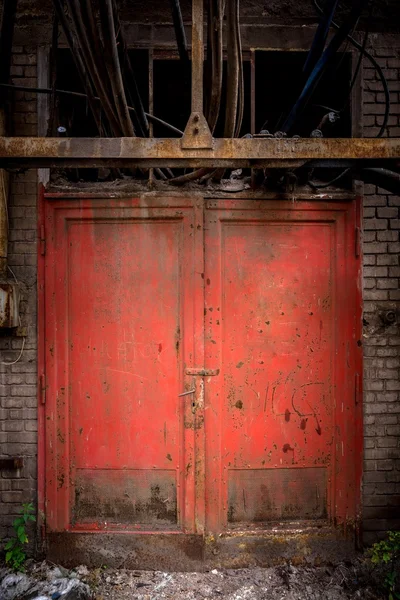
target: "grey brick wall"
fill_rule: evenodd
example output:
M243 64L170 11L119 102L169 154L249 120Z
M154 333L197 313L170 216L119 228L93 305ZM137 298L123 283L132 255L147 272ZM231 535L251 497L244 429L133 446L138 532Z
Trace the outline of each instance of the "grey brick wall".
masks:
M22 290L21 313L21 325L27 328L27 336L22 357L16 364L8 365L0 364L0 456L4 458L22 456L24 461L24 467L19 471L1 471L0 476L0 539L11 533L11 524L14 516L23 502L36 502L37 486L37 371L36 283L37 179L36 171L30 170L23 173L13 174L11 178L11 194L9 210L10 231L9 240L9 253L10 279L14 275L20 283ZM13 136L37 135L36 95L17 91L14 96ZM11 72L13 83L23 85L36 86L36 47L14 47L13 61ZM17 359L21 349L22 339L0 337L0 346L1 362L12 362Z
M363 282L364 316L364 460L363 511L364 541L369 544L382 536L384 531L400 527L400 381L399 377L400 357L399 325L386 326L381 316L387 311L394 310L400 320L399 257L400 248L399 237L400 222L399 217L400 198L374 186L366 185L364 200L364 263ZM392 137L400 137L400 104L399 100L400 86L400 38L373 35L371 39L371 51L383 69L387 78L391 97L391 114L386 135ZM363 89L364 137L373 137L377 135L385 109L382 87L375 70L365 61Z

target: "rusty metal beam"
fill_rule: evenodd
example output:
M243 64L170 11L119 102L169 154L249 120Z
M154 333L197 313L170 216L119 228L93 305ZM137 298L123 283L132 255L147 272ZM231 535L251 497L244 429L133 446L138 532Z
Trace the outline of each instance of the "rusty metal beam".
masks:
M204 0L193 0L192 5L192 82L191 113L183 135L180 141L182 148L186 149L197 148L212 148L212 135L208 124L203 112L203 77L204 55Z
M339 160L358 161L396 160L400 158L400 138L369 139L365 138L342 139L237 139L215 138L211 148L182 148L180 139L108 138L36 138L0 137L0 166L15 164L26 165L34 167L70 165L88 167L105 163L113 166L182 167L194 168L201 167L267 167L298 166L301 161L316 160Z

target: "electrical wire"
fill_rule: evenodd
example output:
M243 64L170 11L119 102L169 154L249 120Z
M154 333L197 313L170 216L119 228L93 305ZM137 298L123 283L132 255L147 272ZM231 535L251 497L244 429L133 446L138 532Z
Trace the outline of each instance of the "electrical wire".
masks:
M172 16L173 20L177 44L179 55L182 62L189 65L189 58L186 35L184 26L180 4L179 0L170 0Z
M9 215L7 199L7 194L5 178L5 173L4 169L0 169L1 182L2 186L2 199L3 197L4 208L6 216L7 230L9 230Z
M310 180L307 182L312 188L317 190L322 189L328 188L329 187L335 183L340 180L352 170L351 168L347 168L330 181L323 184L315 184Z
M22 357L24 351L26 340L26 338L24 337L22 342L22 346L21 347L20 352L16 360L8 362L6 361L0 361L1 366L2 365L6 365L7 366L16 364Z
M343 108L339 111L320 105L321 107L332 111L339 114L344 110L350 101L351 93L357 80L362 64L362 60L364 56L370 60L377 69L382 81L385 92L386 107L385 112L384 121L377 136L375 137L382 137L387 125L390 112L390 96L386 79L380 66L371 55L367 52L366 48L369 34L369 27L372 15L373 4L372 6L371 4L368 21L362 45L357 42L350 36L348 36L348 40L360 51L358 62L350 85L348 99ZM308 184L314 189L325 189L336 183L348 174L352 169L348 168L331 180L323 184L315 184L309 180ZM316 7L320 12L322 11L317 2L317 0L313 0ZM340 27L332 20L332 24L337 28Z
M113 6L111 0L99 0L100 22L102 32L105 51L104 57L108 72L117 112L123 135L127 137L134 137L135 133L128 109L121 71L116 40L116 35Z
M35 88L27 86L21 86L10 84L6 84L0 83L0 87L11 89L15 91L28 91L31 93L37 93L52 94L54 91L50 88ZM182 136L184 132L176 127L165 121L149 113L145 112L145 114L148 120L161 125L180 136ZM57 89L54 90L56 94L73 96L79 98L88 100L87 94L79 92ZM128 110L132 112L136 112L135 108L128 106ZM99 96L93 96L93 100L100 101Z
M53 0L54 7L62 27L63 32L72 55L78 74L78 76L86 93L87 100L97 127L100 137L103 133L103 128L100 107L96 106L94 99L94 87L93 82L85 66L80 48L77 47L75 39L71 32L71 28L64 9L64 0Z
M208 25L207 48L207 67L206 77L210 91L207 101L205 115L211 131L214 134L220 111L223 75L223 20L225 8L225 0L210 0L208 7Z
M370 6L370 9L368 21L361 50L360 49L358 62L351 81L348 94L348 100L340 111L333 111L337 114L341 114L347 106L349 102L351 97L351 93L357 80L360 70L362 64L363 54L365 50L367 44L369 33L369 26L372 14L372 6ZM316 190L323 189L327 188L341 180L344 177L353 169L350 168L346 168L338 175L329 181L323 184L315 184L310 181L308 182L311 187Z
M373 56L364 48L364 52L361 44L351 36L349 34L348 39L353 46L359 50L363 52L364 56L366 57L376 70L380 78L385 96L385 103L386 107L382 125L378 134L377 137L382 137L386 129L390 113L390 95L388 86L387 81L382 68ZM313 0L314 5L321 14L323 11L317 0ZM337 29L340 29L340 25L333 20L332 19L331 25Z
M327 0L321 18L305 63L303 68L303 72L306 77L310 75L321 55L324 49L332 20L338 4L338 0Z
M120 21L116 1L113 0L113 6L115 27L118 32L117 41L126 96L129 97L130 102L135 109L136 122L136 126L143 137L149 137L149 125L147 115L144 110L142 99L138 87L137 81L128 50L123 28Z
M111 100L113 96L110 92L110 84L108 79L100 74L98 65L92 44L90 42L91 38L89 30L85 25L85 21L83 17L81 4L81 0L69 0L68 5L69 12L85 65L87 71L90 75L97 93L101 99L101 105L108 120L115 136L119 137L123 134L120 120L118 118L118 112L115 105ZM109 49L105 49L102 59L107 65L112 59L108 50ZM106 72L110 78L110 70L106 67ZM104 17L99 20L103 23ZM104 74L103 68L102 73Z
M345 41L357 22L364 7L368 2L368 0L358 0L352 8L349 15L330 42L326 49L323 53L309 77L297 101L293 107L282 128L283 132L288 133L290 132L315 89L327 67L331 62L336 53Z

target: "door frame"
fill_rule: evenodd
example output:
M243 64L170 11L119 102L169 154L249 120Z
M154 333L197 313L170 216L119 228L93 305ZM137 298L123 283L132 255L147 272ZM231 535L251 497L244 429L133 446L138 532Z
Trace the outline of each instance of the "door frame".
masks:
M109 200L111 194L96 192L92 193L72 192L47 193L41 183L38 188L38 228L37 232L38 288L38 382L37 390L38 404L38 510L37 531L38 548L59 560L75 565L77 560L95 566L102 562L103 535L93 535L93 544L87 544L87 535L81 540L81 534L75 534L77 542L67 545L58 538L58 534L49 535L46 531L46 504L45 491L46 469L46 449L45 432L46 426L45 405L47 389L45 367L45 339L46 335L45 316L45 203L51 199L60 201L72 199L77 201L84 198ZM159 568L183 570L204 567L204 560L210 565L246 566L250 559L244 555L242 559L232 557L231 548L225 560L216 548L213 535L204 528L205 518L205 487L204 483L206 464L196 464L201 484L196 491L199 501L196 519L199 534L183 534L163 535L155 542L153 533L142 537L143 552L139 552L124 564L136 569L139 563L142 568ZM354 469L355 486L354 503L354 518L337 524L343 533L358 541L361 523L361 494L363 447L362 333L361 238L362 197L338 194L330 196L329 203L303 195L302 199L318 210L339 210L340 206L353 209L352 228L349 251L355 251L357 260L353 270L354 282L354 316L353 337L357 340L359 351L355 353L355 371L358 376L354 390L354 446L356 458ZM245 204L251 202L253 207L258 202L282 208L282 201L277 201L276 195L253 193L224 196L225 200L235 197ZM138 540L138 535L112 534L116 559L109 558L109 564L118 566L118 548L121 548L122 556L127 555L126 538ZM206 202L217 201L208 195L190 194L196 197L196 205L201 208ZM204 428L196 430L196 446L204 451ZM197 257L196 270L204 276L203 257ZM160 193L161 198L189 197L187 193L169 195ZM203 236L203 220L198 225ZM204 331L203 327L202 345L204 357ZM59 552L60 544L64 544L63 551ZM137 195L125 194L125 198ZM266 558L265 566L270 564ZM206 214L202 207L202 215Z

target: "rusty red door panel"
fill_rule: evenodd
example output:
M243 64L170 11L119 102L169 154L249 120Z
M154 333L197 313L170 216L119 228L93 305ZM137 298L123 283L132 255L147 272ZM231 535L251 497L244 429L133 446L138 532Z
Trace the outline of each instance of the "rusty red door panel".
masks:
M180 396L197 383L184 370L203 362L203 281L199 274L202 268L202 213L191 201L168 199L154 200L138 201L82 200L46 202L46 367L47 375L46 438L47 450L46 483L47 523L50 531L115 530L194 532L201 527L201 499L197 504L194 475L195 453L198 442L191 403L196 402L197 394Z
M208 200L145 196L141 199L45 199L44 224L47 249L43 260L46 392L46 520L48 532L99 533L160 533L159 539L201 538L204 533L228 532L253 526L262 531L277 522L352 523L358 518L361 465L360 341L359 270L356 239L357 203L280 202L245 200Z
M220 376L207 379L205 396L207 473L206 500L207 529L215 531L244 524L294 520L343 522L355 519L359 482L356 429L357 370L360 358L356 280L358 264L355 252L355 205L292 204L220 200L209 202L206 212L205 275L205 367L220 369Z

